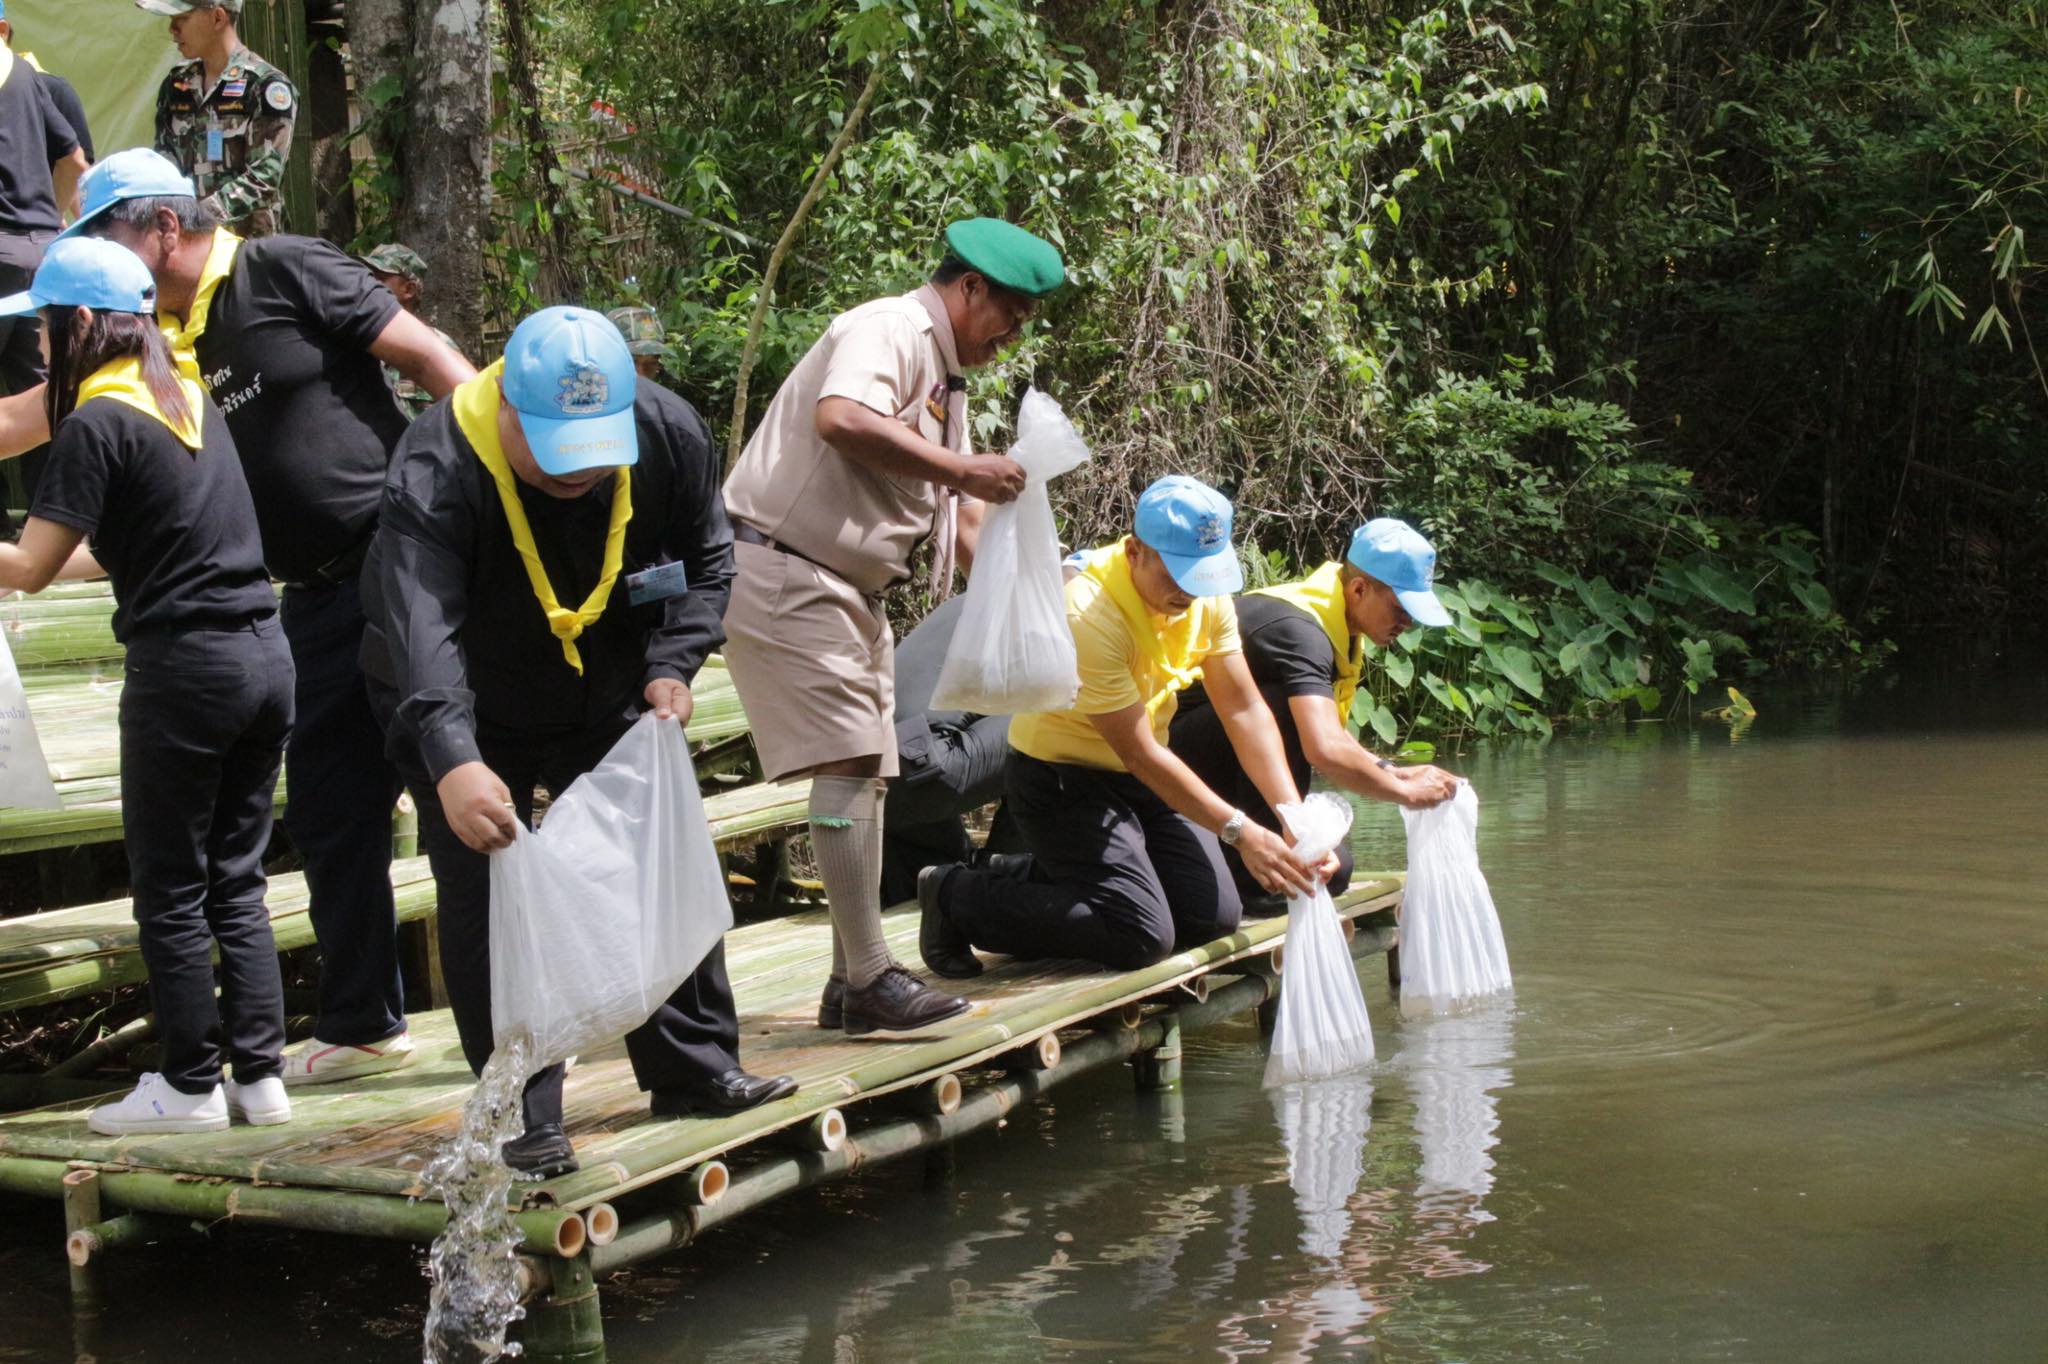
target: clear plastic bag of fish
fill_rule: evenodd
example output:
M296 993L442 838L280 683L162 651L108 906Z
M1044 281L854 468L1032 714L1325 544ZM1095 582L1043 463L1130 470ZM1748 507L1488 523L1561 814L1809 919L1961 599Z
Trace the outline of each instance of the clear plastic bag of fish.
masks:
M1402 810L1408 837L1408 869L1400 929L1401 1003L1403 1015L1420 1016L1447 1013L1470 1001L1510 990L1512 981L1503 935L1488 884L1479 866L1476 844L1479 802L1471 783L1461 781L1453 798L1434 807Z
M1079 685L1076 650L1066 613L1058 534L1047 489L1050 480L1088 461L1090 452L1055 400L1034 388L1028 391L1020 409L1017 440L1007 453L1025 469L1027 482L1017 501L989 508L981 527L960 621L933 693L932 708L982 714L1008 714L1065 709L1074 701Z
M607 1042L638 1026L689 976L731 926L732 912L681 725L649 714L636 722L595 769L574 781L550 807L538 833L520 825L512 845L491 855L491 995L495 1043L500 1050L521 1034L529 1038L531 1066L538 1068Z
M1289 898L1278 1016L1264 1079L1266 1087L1339 1075L1373 1061L1375 1047L1361 984L1328 889L1319 883L1312 895ZM1297 840L1291 851L1301 864L1313 866L1340 845L1349 831L1353 813L1347 801L1327 793L1315 793L1297 805L1283 805L1277 811Z

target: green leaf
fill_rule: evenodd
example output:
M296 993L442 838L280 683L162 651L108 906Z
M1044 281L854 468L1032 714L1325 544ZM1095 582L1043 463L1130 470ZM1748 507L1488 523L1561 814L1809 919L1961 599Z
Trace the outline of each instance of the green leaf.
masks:
M1503 597L1496 597L1492 603L1492 609L1517 630L1533 639L1540 637L1540 628L1528 610L1513 600Z
M1370 718L1371 728L1383 743L1392 744L1398 737L1398 726L1395 717L1387 707L1374 702Z
M1823 619L1833 614L1834 606L1832 597L1825 585L1814 579L1794 578L1789 583L1790 589L1811 615Z
M1724 609L1748 616L1755 616L1757 608L1753 593L1715 565L1701 560L1688 565L1687 576L1700 593Z
M1688 683L1695 691L1698 684L1711 680L1716 672L1713 647L1708 642L1689 638L1680 641L1686 660L1685 672Z
M1349 728L1355 733L1361 731L1370 725L1376 701L1369 691L1361 689L1354 694L1347 721Z
M1399 689L1407 689L1413 681L1416 665L1411 657L1397 652L1388 652L1381 662L1381 672Z
M1539 700L1543 698L1542 677L1535 659L1528 651L1518 646L1488 646L1485 656L1510 683L1533 698Z
M1410 763L1429 763L1435 760L1437 750L1433 743L1421 740L1410 740L1400 746L1393 756L1399 761Z

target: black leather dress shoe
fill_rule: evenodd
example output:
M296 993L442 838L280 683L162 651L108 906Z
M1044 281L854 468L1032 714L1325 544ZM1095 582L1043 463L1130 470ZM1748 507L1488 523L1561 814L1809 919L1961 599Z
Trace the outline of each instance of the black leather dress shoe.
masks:
M799 1088L798 1082L791 1076L760 1077L736 1067L697 1085L652 1091L650 1098L650 1111L655 1118L677 1118L692 1115L730 1115L788 1096Z
M822 994L817 1016L817 1024L820 1029L837 1030L843 1027L843 1007L846 985L844 977L830 974Z
M501 1152L506 1166L548 1180L580 1169L572 1146L559 1122L549 1122L531 1126L519 1136L504 1143Z
M916 1032L930 1025L967 1012L971 1002L939 992L901 966L891 965L864 988L848 987L843 1009L845 1034L851 1038L879 1032L895 1033Z
M948 878L957 868L951 864L926 867L919 872L917 879L917 898L920 909L919 951L925 965L936 975L952 979L971 979L981 974L984 968L973 952L969 939L946 919L942 904L942 893Z

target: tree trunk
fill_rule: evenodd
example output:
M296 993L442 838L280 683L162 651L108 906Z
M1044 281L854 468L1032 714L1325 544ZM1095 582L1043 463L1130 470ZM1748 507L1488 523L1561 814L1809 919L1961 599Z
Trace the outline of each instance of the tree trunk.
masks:
M348 0L345 11L346 28L356 92L367 106L380 111L389 108L402 109L407 78L406 67L411 45L413 0ZM404 149L394 120L373 115L367 120L369 141L380 163L391 171L394 182L404 183Z
M545 121L537 77L539 64L530 47L524 0L503 0L509 75L526 152L531 181L545 220L537 291L545 304L552 305L581 301L582 283L574 271L577 257L570 205L562 192L559 180L560 165Z
M422 308L469 356L482 358L483 261L489 211L491 50L486 0L413 0L406 129L403 156L405 197L396 222L402 239L431 264Z

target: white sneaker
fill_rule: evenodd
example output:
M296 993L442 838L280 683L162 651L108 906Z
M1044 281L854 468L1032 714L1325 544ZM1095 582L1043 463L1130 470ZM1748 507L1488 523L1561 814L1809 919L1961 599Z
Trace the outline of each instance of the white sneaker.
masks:
M91 1110L86 1119L90 1130L105 1135L205 1132L225 1130L229 1125L229 1113L221 1085L216 1085L205 1095L188 1095L174 1089L159 1072L145 1073L127 1097Z
M315 1038L287 1051L283 1058L282 1083L287 1086L323 1084L396 1070L411 1063L414 1058L414 1044L407 1029L378 1043L363 1045L330 1044Z
M292 1115L291 1106L282 1079L273 1075L244 1085L231 1078L224 1083L226 1105L230 1114L256 1126L278 1125L289 1121Z

